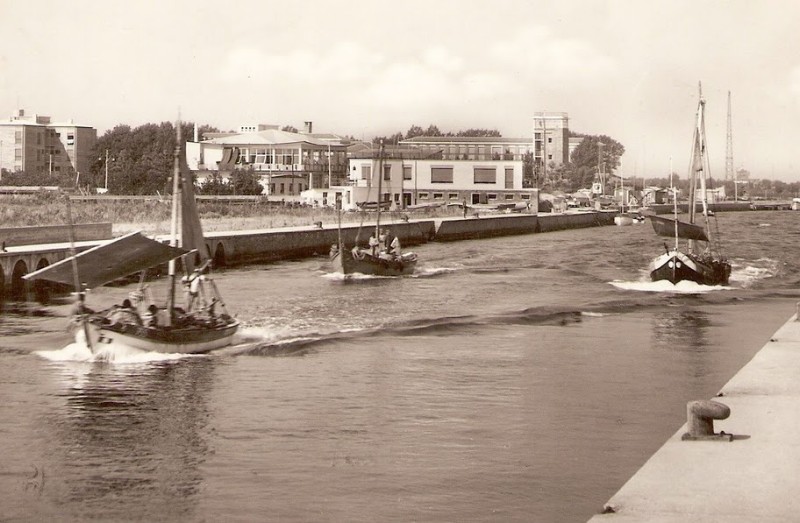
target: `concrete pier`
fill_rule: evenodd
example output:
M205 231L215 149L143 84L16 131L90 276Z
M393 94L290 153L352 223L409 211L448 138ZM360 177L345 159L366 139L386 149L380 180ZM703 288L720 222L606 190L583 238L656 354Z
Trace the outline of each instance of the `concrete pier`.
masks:
M682 440L689 425L682 426L609 501L600 513L589 520L594 523L609 522L705 522L777 522L800 521L800 497L798 491L800 468L800 323L795 315L775 333L768 343L727 383L713 400L730 407L730 416L713 421L714 433L733 438Z

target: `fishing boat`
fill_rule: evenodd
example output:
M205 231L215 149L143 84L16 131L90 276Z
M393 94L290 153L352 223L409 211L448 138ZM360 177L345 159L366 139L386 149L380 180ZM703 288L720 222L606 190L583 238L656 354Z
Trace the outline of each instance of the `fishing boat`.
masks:
M660 236L674 238L674 247L670 249L665 243L665 252L653 260L650 267L651 281L667 280L674 284L687 280L703 285L727 285L731 271L731 265L721 253L718 237L713 236L709 221L709 217L706 187L709 169L706 147L705 124L704 114L705 102L700 88L693 140L692 157L689 178L689 204L688 221L678 221L677 198L673 188L673 209L674 215L672 219L661 217L654 215L649 216L655 232ZM697 193L698 189L703 212L697 213ZM686 240L686 249L680 250L680 240Z
M368 247L364 248L358 245L358 235L354 247L348 248L343 240L340 220L338 242L330 254L333 270L347 276L356 273L367 275L386 276L398 276L409 275L414 272L418 259L417 255L413 252L399 253L399 243L396 249L385 243L385 234L381 227L381 212L384 205L375 204L377 215L375 228ZM383 175L383 145L382 142L379 151L377 175L378 181L378 201L383 202L381 182Z
M624 179L620 176L620 187L621 191L620 208L619 213L614 217L614 221L617 226L626 226L634 224L634 217L626 210L625 205L626 195L624 187Z
M73 239L71 257L24 276L28 280L45 280L72 286L78 298L72 320L77 342L86 344L92 353L110 357L131 349L169 353L201 353L230 345L241 323L229 314L210 273L211 259L205 243L196 205L191 173L185 163L180 122L177 123L177 142L174 161L171 235L168 244L135 231L75 255ZM136 273L141 274L139 286L122 305L94 312L86 303L87 291ZM163 305L153 299L145 282L147 271L168 264L169 284ZM183 307L177 305L178 286L183 286L186 301ZM178 260L184 273L182 278L178 277Z

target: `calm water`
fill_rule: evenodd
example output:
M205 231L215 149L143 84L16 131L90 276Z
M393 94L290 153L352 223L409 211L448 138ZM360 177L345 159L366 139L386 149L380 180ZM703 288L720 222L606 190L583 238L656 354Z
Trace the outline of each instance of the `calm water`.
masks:
M217 275L228 305L247 325L239 345L212 355L181 358L134 354L112 363L87 362L84 349L70 344L65 330L67 304L25 311L9 305L0 319L0 493L0 519L16 520L369 522L382 521L586 521L685 420L685 401L711 397L792 314L800 297L797 244L800 237L800 212L721 213L717 218L734 266L731 286L725 290L690 286L673 293L647 281L646 265L663 247L648 224L419 246L420 274L412 278L344 281L326 274L323 259L247 267ZM119 301L131 288L112 288L90 297L96 302Z

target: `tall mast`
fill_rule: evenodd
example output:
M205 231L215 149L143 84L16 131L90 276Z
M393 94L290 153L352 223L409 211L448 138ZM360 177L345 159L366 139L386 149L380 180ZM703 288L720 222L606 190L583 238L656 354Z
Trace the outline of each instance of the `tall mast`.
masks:
M178 246L179 215L178 210L180 199L180 191L181 187L180 178L180 161L179 157L181 150L181 142L182 138L181 127L181 122L179 118L176 123L177 131L177 139L174 157L172 203L171 226L171 230L170 245L174 247ZM176 270L176 261L173 259L169 261L168 270L170 285L167 300L168 317L171 325L175 302Z
M384 147L383 140L381 140L379 149L378 170L378 178L377 211L377 215L375 236L376 240L380 235L380 222L382 202L382 188L383 166L383 157Z
M728 91L728 101L727 124L726 155L726 168L725 177L726 181L730 180L734 182L735 201L738 201L738 186L734 167L733 152L732 129L731 95L731 91Z

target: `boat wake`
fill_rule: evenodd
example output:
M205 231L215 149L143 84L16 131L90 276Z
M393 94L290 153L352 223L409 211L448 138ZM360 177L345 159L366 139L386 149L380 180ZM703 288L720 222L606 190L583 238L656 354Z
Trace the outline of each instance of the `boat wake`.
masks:
M450 274L457 271L457 268L447 267L432 267L428 268L419 268L412 274L400 276L372 275L358 273L354 273L345 275L340 272L325 273L321 276L328 280L336 282L349 281L367 281L382 280L404 278L421 278L434 277L446 274Z
M622 290L626 290L644 292L651 292L677 294L699 294L722 290L726 290L732 288L725 286L709 286L686 280L673 284L667 280L653 281L648 280L630 281L623 281L616 280L608 282L613 286Z
M118 348L113 351L105 351L101 349L95 352L90 349L82 335L77 335L76 341L58 350L49 350L33 351L39 356L52 362L85 362L89 363L100 362L119 364L137 364L178 360L189 357L196 357L200 355L150 352L127 347L123 350Z
M765 279L777 276L780 271L780 261L768 258L761 258L754 261L747 262L746 266L733 262L733 270L730 277L730 281L735 282L745 288L750 287Z

